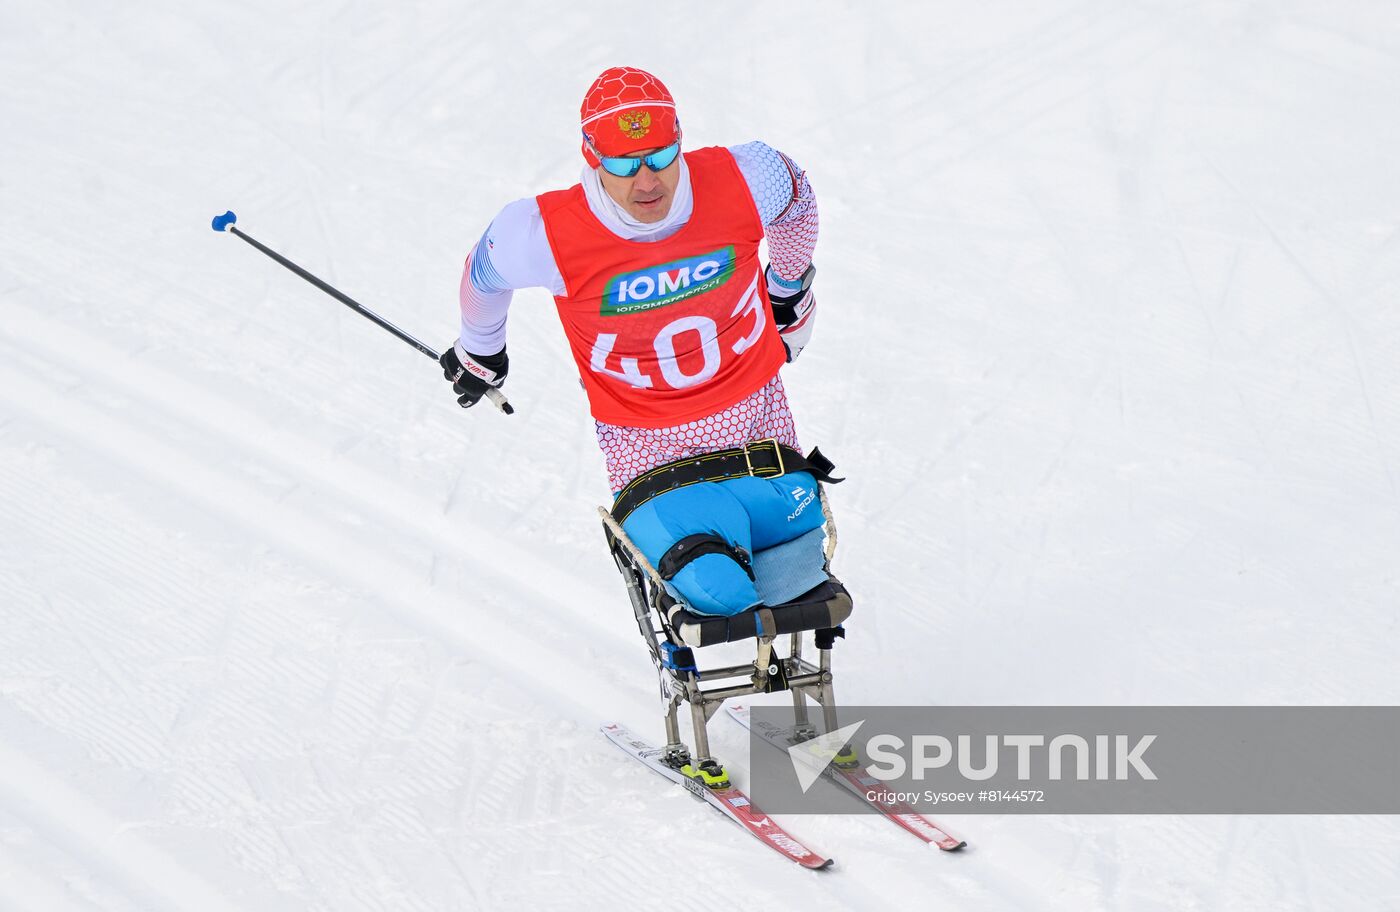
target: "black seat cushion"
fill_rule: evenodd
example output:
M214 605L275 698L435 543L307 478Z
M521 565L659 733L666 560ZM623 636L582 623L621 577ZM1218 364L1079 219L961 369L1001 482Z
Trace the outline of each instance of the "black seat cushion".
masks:
M822 583L797 598L778 606L770 607L765 606L728 617L717 617L692 613L677 604L668 609L668 619L677 636L688 646L698 647L753 638L761 634L776 635L837 627L852 614L853 603L844 586L832 576Z

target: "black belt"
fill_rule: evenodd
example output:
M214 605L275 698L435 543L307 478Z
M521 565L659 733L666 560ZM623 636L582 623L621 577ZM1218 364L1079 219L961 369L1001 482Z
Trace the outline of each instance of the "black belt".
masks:
M771 437L739 447L717 451L664 464L636 477L620 492L611 511L614 518L620 523L633 511L651 499L665 492L702 482L714 482L743 477L776 477L793 472L808 472L821 481L834 484L844 480L830 475L835 465L815 448L806 456Z

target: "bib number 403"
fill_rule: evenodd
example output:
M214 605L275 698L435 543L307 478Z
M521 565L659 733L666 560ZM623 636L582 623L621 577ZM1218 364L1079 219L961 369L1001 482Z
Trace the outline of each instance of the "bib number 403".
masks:
M707 382L719 372L724 354L721 343L719 327L715 320L703 315L687 315L672 321L661 328L651 342L655 359L647 357L647 368L655 366L664 385L672 389L681 389ZM642 366L642 357L612 357L619 335L615 333L598 333L593 344L590 357L590 366L593 371L613 377L638 388L652 388L657 385L654 376ZM749 332L728 346L733 356L737 357L758 343L766 324L765 310L756 281L730 314L730 326L738 326L743 316L750 311L755 319ZM698 334L702 362L698 370L688 373L681 369L677 355L677 340L692 332ZM615 360L617 367L610 366L609 360Z

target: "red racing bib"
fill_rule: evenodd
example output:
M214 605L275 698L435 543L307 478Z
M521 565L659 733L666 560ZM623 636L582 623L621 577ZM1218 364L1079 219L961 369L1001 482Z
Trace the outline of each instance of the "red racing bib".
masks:
M785 351L772 319L758 252L764 229L748 187L731 154L725 148L713 147L685 153L694 203L691 219L679 231L662 241L632 241L615 236L590 211L581 185L537 196L548 240L567 292L554 300L596 420L612 424L659 428L692 421L731 406L765 385L785 361Z

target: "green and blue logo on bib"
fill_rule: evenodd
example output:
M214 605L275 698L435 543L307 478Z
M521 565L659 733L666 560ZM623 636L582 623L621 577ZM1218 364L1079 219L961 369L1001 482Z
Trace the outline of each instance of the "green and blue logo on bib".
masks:
M735 265L735 249L732 245L716 251L618 275L609 280L603 295L600 313L604 316L629 314L664 307L720 287L733 276Z

